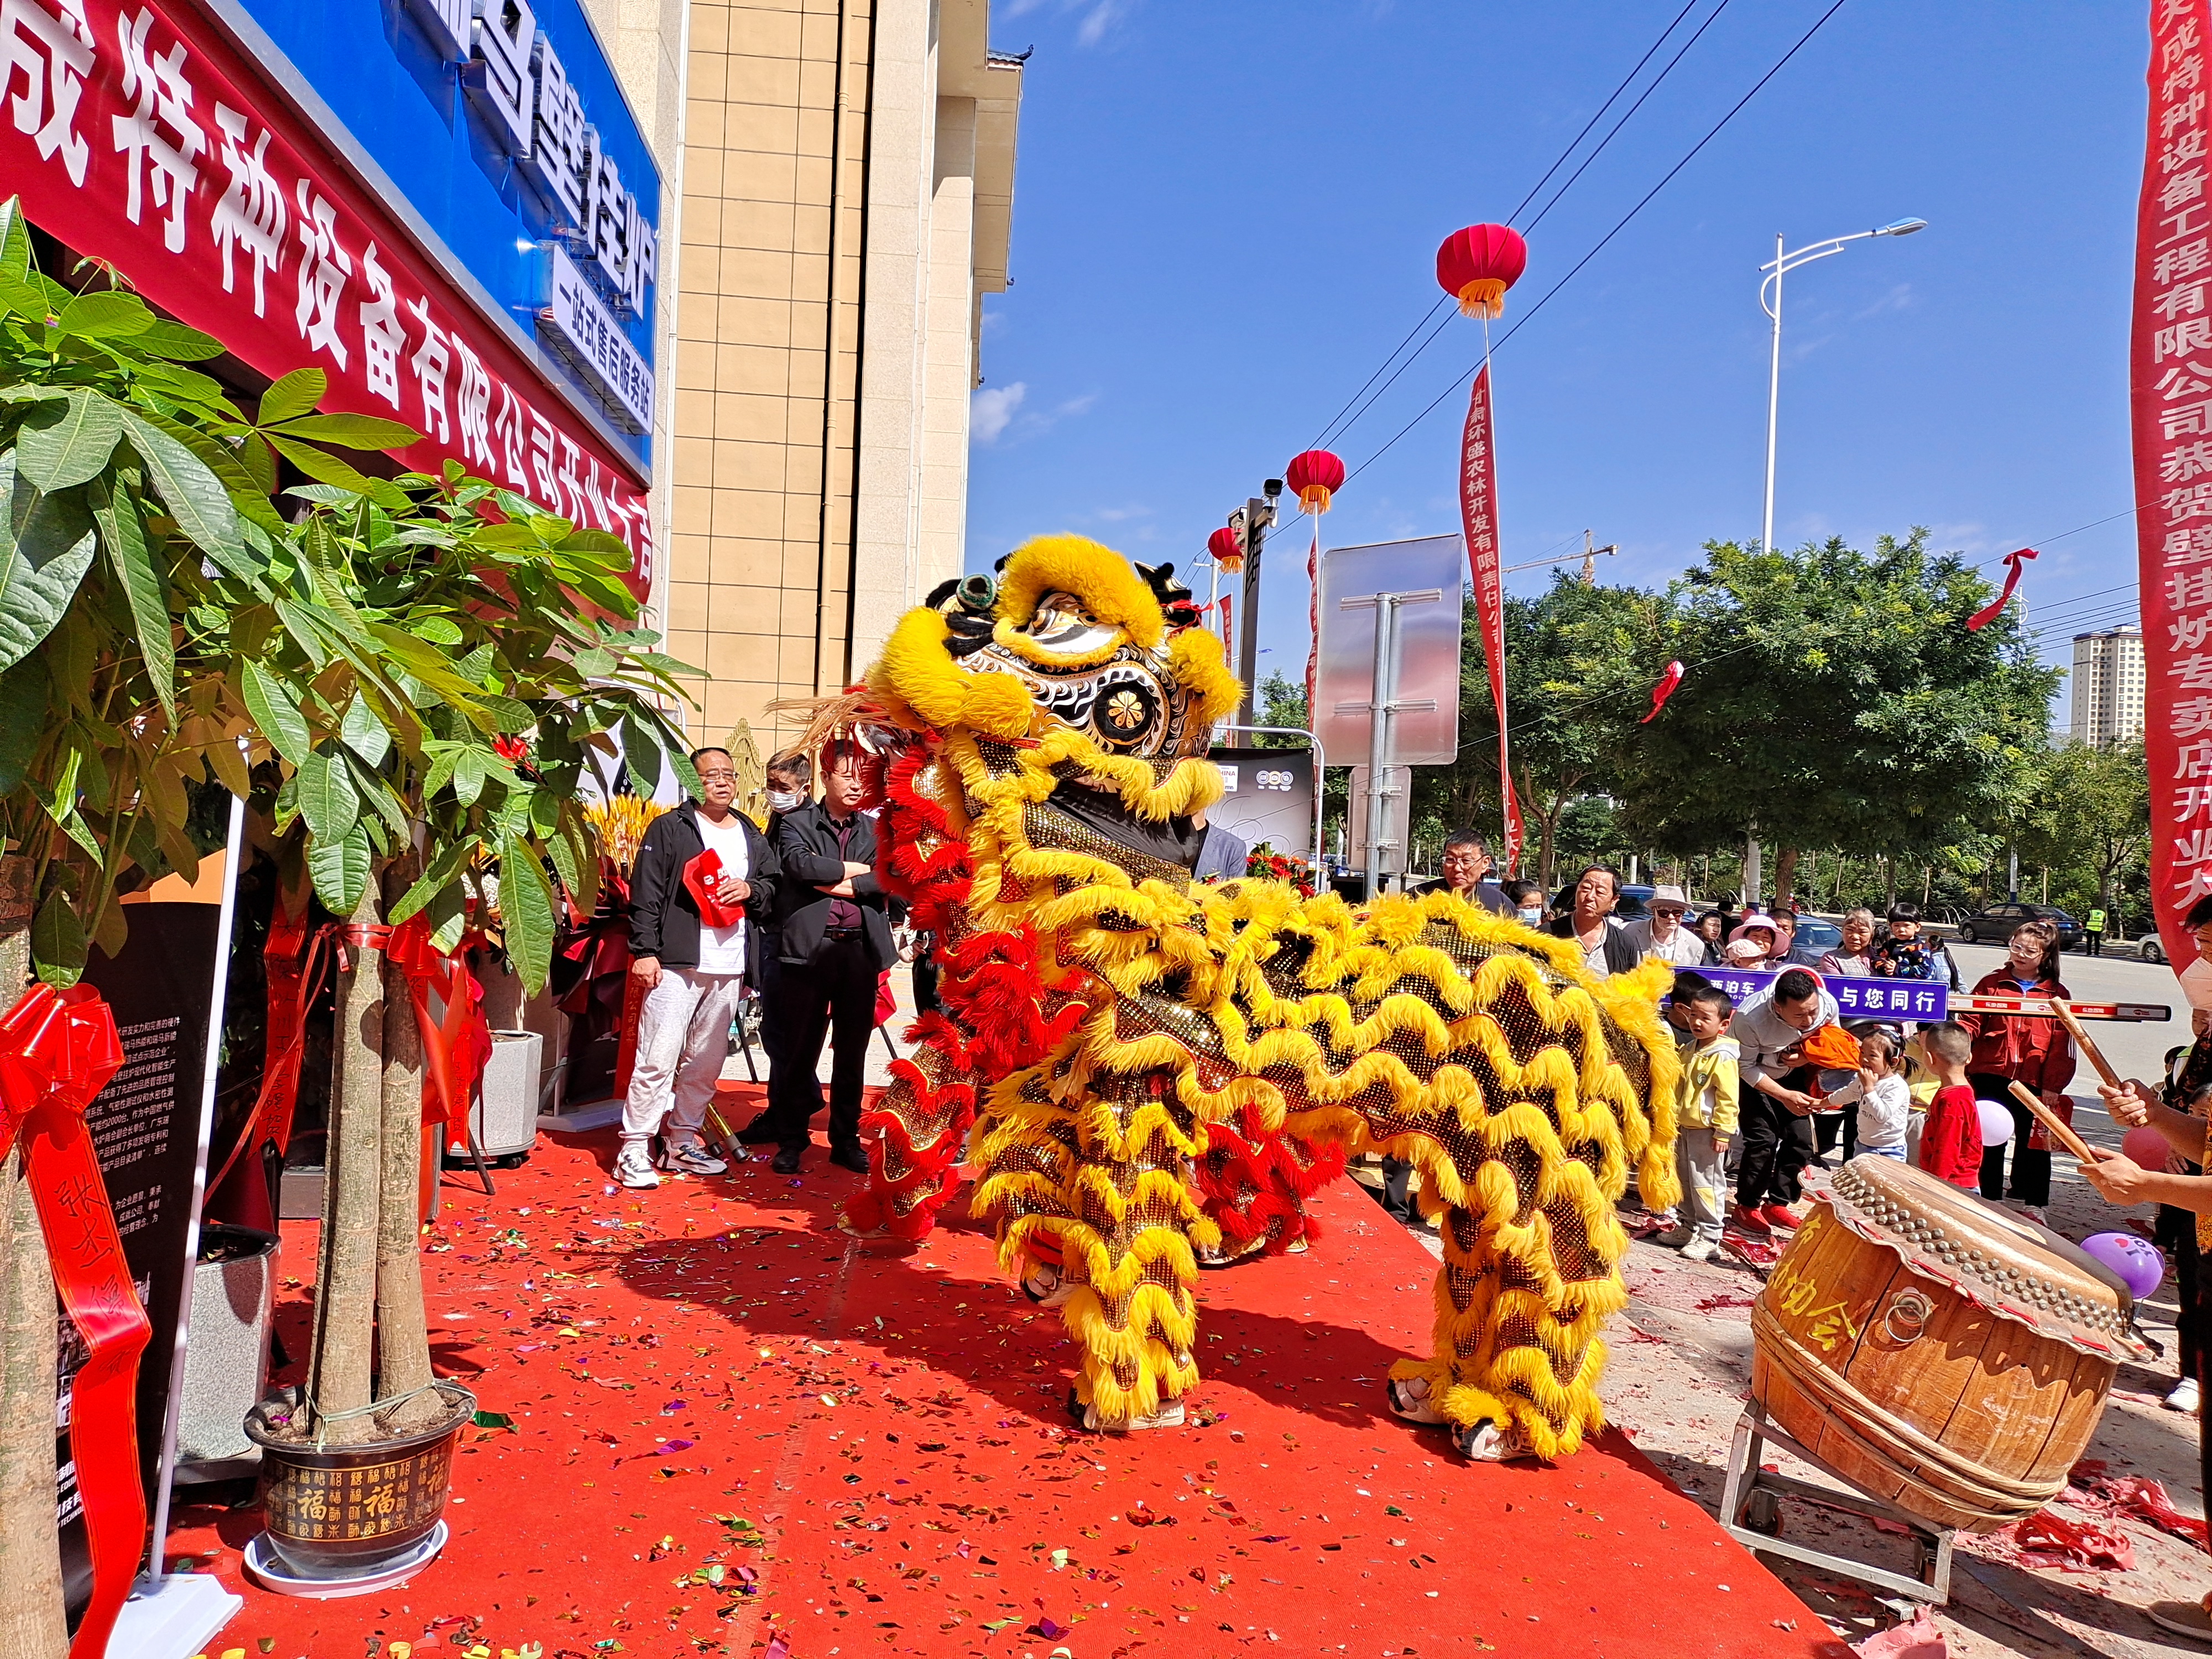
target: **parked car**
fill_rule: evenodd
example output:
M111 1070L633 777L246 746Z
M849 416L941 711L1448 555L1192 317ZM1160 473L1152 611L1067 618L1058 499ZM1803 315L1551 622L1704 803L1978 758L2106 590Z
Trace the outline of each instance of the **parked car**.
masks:
M1824 953L1837 949L1842 943L1842 931L1836 923L1814 916L1801 915L1797 920L1795 933L1796 945L1802 950Z
M2058 927L2061 949L2076 948L2083 943L2084 933L2077 920L2055 906L2010 902L1996 904L1962 918L1955 925L1955 938L1961 943L2002 945L2020 925L2031 920L2045 920Z
M1649 902L1655 890L1650 884L1630 884L1620 887L1619 900L1611 915L1615 922L1623 923L1644 918L1649 915ZM1573 908L1575 883L1571 881L1559 888L1553 896L1551 908L1553 915L1565 915Z
M2135 943L2136 955L2143 962L2153 963L2165 963L2167 959L2160 934L2154 930L2146 933Z

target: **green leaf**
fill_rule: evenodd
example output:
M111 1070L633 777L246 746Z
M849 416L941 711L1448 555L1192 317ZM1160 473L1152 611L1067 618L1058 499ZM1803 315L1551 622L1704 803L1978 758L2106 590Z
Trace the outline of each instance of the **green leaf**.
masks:
M634 713L624 714L621 726L625 763L637 794L649 800L656 793L663 773L662 750L649 726Z
M328 842L312 836L307 847L306 861L315 893L327 909L340 916L350 916L364 892L369 873L370 848L366 826L356 823L342 839Z
M320 368L307 368L292 371L274 382L262 396L258 418L261 425L293 419L312 411L325 396L327 387L327 376Z
M357 694L348 706L341 722L340 736L348 747L371 768L381 767L392 745L389 732L366 697Z
M455 795L464 806L473 805L481 795L485 783L492 774L489 758L483 751L474 748L465 748L455 757L452 777L452 784Z
M130 337L131 349L153 357L179 362L206 361L222 355L227 348L216 338L179 323L156 317L143 331Z
M300 807L313 836L319 840L336 842L349 833L359 820L361 800L344 762L319 750L308 754L298 768Z
M13 666L45 641L62 618L76 592L97 549L98 535L80 495L46 495L16 473L15 452L0 452L0 495L7 502L7 518L0 526L0 671Z
M447 617L432 616L416 623L415 631L418 636L434 644L449 647L460 645L465 636L461 629Z
M456 880L462 861L463 849L459 842L450 842L433 858L422 875L390 910L386 920L395 926L407 920L425 907L434 896Z
M422 434L399 422L364 415L339 413L310 415L284 421L280 426L269 429L272 437L277 434L299 439L331 443L357 451L374 452L407 448L422 441ZM270 428L264 415L264 427Z
M66 895L58 888L50 893L33 919L30 939L33 962L40 981L64 990L78 982L87 962L88 939L84 927Z
M45 665L35 654L0 675L0 796L12 795L22 784L48 729L52 687Z
M546 833L542 838L562 884L572 896L580 893L583 886L582 873L573 843L565 835L559 833ZM544 792L539 791L539 798L550 799ZM533 808L538 805L534 799Z
M54 326L63 334L93 339L127 337L143 333L155 319L150 308L137 295L117 291L98 291L78 295L63 307Z
M260 732L283 758L297 768L303 766L311 753L312 741L308 723L291 689L254 661L248 660L243 664L241 694ZM339 915L349 915L350 910L340 910Z
M239 559L239 515L227 489L209 466L185 445L133 409L122 410L128 435L145 465L147 478L182 532L196 546L220 562Z
M526 843L507 840L501 842L500 881L501 913L507 947L516 970L532 995L544 984L550 970L555 918L551 891L536 853Z
M17 465L21 475L49 493L76 486L98 476L106 466L123 431L122 410L115 403L95 390L82 386L69 388L64 402L42 405L25 422L18 435Z
M141 653L160 702L173 725L176 714L174 650L167 586L162 573L153 563L138 504L126 491L118 499L101 482L89 484L88 495L119 586L126 599Z
M235 449L205 428L185 423L154 411L140 410L141 417L189 449L223 483L237 512L275 535L283 535L289 527L270 498L274 488L273 463L269 481L263 483L246 453L258 447L259 440L248 436L242 449ZM238 566L226 566L249 578L258 573L258 565L249 562Z
M393 511L404 511L409 504L404 491L386 481L373 478L328 452L270 431L264 434L276 450L311 477L378 502Z

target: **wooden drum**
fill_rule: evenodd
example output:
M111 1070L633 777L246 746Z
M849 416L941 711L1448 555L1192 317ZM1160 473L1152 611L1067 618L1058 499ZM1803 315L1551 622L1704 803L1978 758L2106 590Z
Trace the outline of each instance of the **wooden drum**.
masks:
M1753 1395L1779 1428L1850 1483L1937 1525L1985 1533L2033 1513L2058 1494L2098 1424L2118 1363L2149 1353L2133 1329L2133 1298L2116 1276L2060 1237L1897 1159L1861 1155L1830 1176L1808 1172L1803 1186L1815 1205L1754 1302Z

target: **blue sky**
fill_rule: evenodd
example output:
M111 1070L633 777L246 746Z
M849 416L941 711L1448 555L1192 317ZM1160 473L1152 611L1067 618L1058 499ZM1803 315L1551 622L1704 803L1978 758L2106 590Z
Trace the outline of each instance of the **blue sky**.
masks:
M2125 378L2133 204L2140 171L2147 22L2141 6L2038 0L2034 5L1850 0L1800 53L1495 359L1505 562L1617 542L1601 579L1657 586L1692 562L1704 540L1759 533L1769 342L1756 284L1779 229L1793 246L1911 215L1930 222L1917 236L1864 241L1791 277L1785 320L1777 542L1840 534L1856 544L1926 524L1937 546L1991 560L2023 542L2045 546L2025 587L2056 660L2077 628L2133 618ZM1029 47L1008 293L988 300L972 463L968 559L978 569L1030 534L1071 528L1186 572L1224 514L1314 439L1435 301L1434 247L1453 228L1509 215L1682 3L1451 3L1405 0L995 0L994 45ZM1831 0L1727 0L1717 19L1530 235L1530 262L1498 329L1516 323L1819 17ZM1323 525L1331 544L1453 531L1460 392L1385 451L1384 444L1480 356L1480 325L1457 319L1333 446L1357 471ZM1263 618L1264 666L1304 665L1304 521L1273 544ZM1699 0L1645 77L1712 11Z

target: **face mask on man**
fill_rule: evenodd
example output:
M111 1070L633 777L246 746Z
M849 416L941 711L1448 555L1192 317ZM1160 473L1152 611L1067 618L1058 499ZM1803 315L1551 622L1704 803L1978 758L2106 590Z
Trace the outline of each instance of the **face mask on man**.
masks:
M770 789L767 793L768 801L772 810L781 812L787 812L795 810L801 803L801 795L795 790Z

